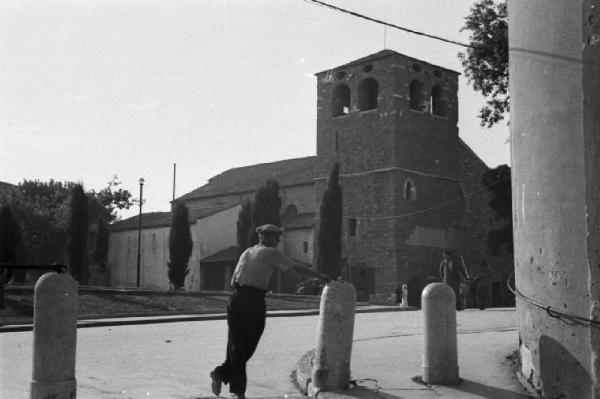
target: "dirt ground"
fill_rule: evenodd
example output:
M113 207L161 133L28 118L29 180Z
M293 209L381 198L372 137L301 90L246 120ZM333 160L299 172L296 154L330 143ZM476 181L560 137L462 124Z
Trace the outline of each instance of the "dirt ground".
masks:
M198 293L163 291L146 291L142 292L95 289L80 289L79 296L78 319L142 316L192 314L225 313L229 296L227 292L218 293L212 292ZM0 325L25 324L32 323L33 313L33 290L29 288L17 288L7 287L5 294L5 309L0 309ZM319 309L319 296L304 296L267 294L267 306L269 310L312 309Z

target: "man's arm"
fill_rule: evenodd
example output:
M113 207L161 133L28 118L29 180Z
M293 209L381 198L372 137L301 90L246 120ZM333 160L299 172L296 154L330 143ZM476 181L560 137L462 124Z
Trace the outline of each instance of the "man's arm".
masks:
M311 267L313 265L301 263L295 260L292 266L293 270L299 273L317 278L325 282L329 282L331 279L327 274L321 273Z
M271 253L273 264L279 267L278 265L285 266L284 271L291 269L301 274L309 276L314 277L324 282L329 282L332 278L326 274L318 272L317 270L313 269L311 264L305 263L294 259L286 255L280 250L274 248Z

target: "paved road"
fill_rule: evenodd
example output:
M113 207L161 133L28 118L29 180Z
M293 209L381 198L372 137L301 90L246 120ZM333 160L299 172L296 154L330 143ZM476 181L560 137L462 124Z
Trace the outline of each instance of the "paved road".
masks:
M211 396L208 373L215 365L223 360L226 340L226 320L90 328L78 329L77 366L78 398L202 398ZM365 385L376 384L389 396L404 397L410 390L424 390L424 386L405 384L411 377L420 374L420 349L421 311L404 312L365 313L356 315L352 364L353 378L362 379ZM474 393L483 392L483 397L517 397L503 395L517 389L518 383L506 387L507 375L498 375L498 382L489 386L476 383L483 378L490 379L490 373L497 373L504 356L516 349L518 338L512 309L485 310L470 310L458 313L459 344L459 361L462 377L467 383L461 387ZM297 360L316 344L318 316L268 318L266 330L255 355L249 364L249 397L278 397L297 394L289 378ZM0 398L29 398L28 388L31 376L31 332L0 333ZM471 356L490 356L490 369L468 368ZM477 342L494 342L494 345L481 345ZM400 363L403 375L396 371ZM511 373L505 366L502 372ZM486 392L496 396L487 396Z

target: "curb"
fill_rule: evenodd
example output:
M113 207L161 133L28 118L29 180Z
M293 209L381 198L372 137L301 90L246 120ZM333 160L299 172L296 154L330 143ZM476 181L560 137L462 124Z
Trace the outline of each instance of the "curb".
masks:
M210 314L159 316L148 316L138 317L133 315L116 318L86 319L80 319L77 323L77 328L104 327L109 326L132 325L157 324L162 323L200 321L225 320L228 316L224 313L218 313L214 314ZM267 311L267 318L284 317L309 316L318 315L320 311L319 309L309 309L305 310ZM381 306L383 307L363 308L364 309L357 308L355 313L370 313L400 311L410 311L417 310L417 308L403 308L391 306ZM0 326L0 333L33 331L33 324L19 324L17 325L10 325Z
M78 292L88 294L100 294L105 293L109 294L132 295L140 295L151 296L155 295L184 296L200 297L207 296L231 296L232 290L211 290L189 291L181 290L177 291L152 289L148 288L114 287L84 286L78 286ZM311 295L288 293L278 293L268 292L265 297L292 299L296 299L308 302L320 302L320 295ZM34 290L34 285L16 284L11 284L4 287L6 293L29 293L33 294Z

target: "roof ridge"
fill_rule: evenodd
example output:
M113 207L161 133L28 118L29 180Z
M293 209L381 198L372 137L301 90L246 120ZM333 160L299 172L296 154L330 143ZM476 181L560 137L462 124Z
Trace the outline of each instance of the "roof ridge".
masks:
M433 67L438 68L460 75L460 72L455 71L451 69L414 57L389 49L384 49L366 56L351 61L346 63L323 70L314 74L314 76L329 72L336 69L345 68L359 64L363 63L366 61L374 60L391 56L399 56L418 62L426 64Z
M312 172L315 165L316 155L299 157L232 168L210 178L207 183L177 198L175 201L185 201L195 198L208 197L216 195L223 195L234 192L239 192L254 191L264 184L266 180L272 179L277 180L280 186L287 186L305 183L312 182Z
M459 139L459 143L462 147L466 149L468 153L469 153L480 163L487 168L490 169L486 162L482 160L468 144L459 136L458 139Z
M310 158L316 158L316 155L311 155L313 156L309 156L294 158L286 159L282 160L267 162L262 162L260 163L243 166L234 167L226 170L222 172L217 175L213 176L213 178L221 175L225 173L230 171L243 169L247 168L256 167L267 165L272 165L278 163L283 163L301 160L304 160Z

